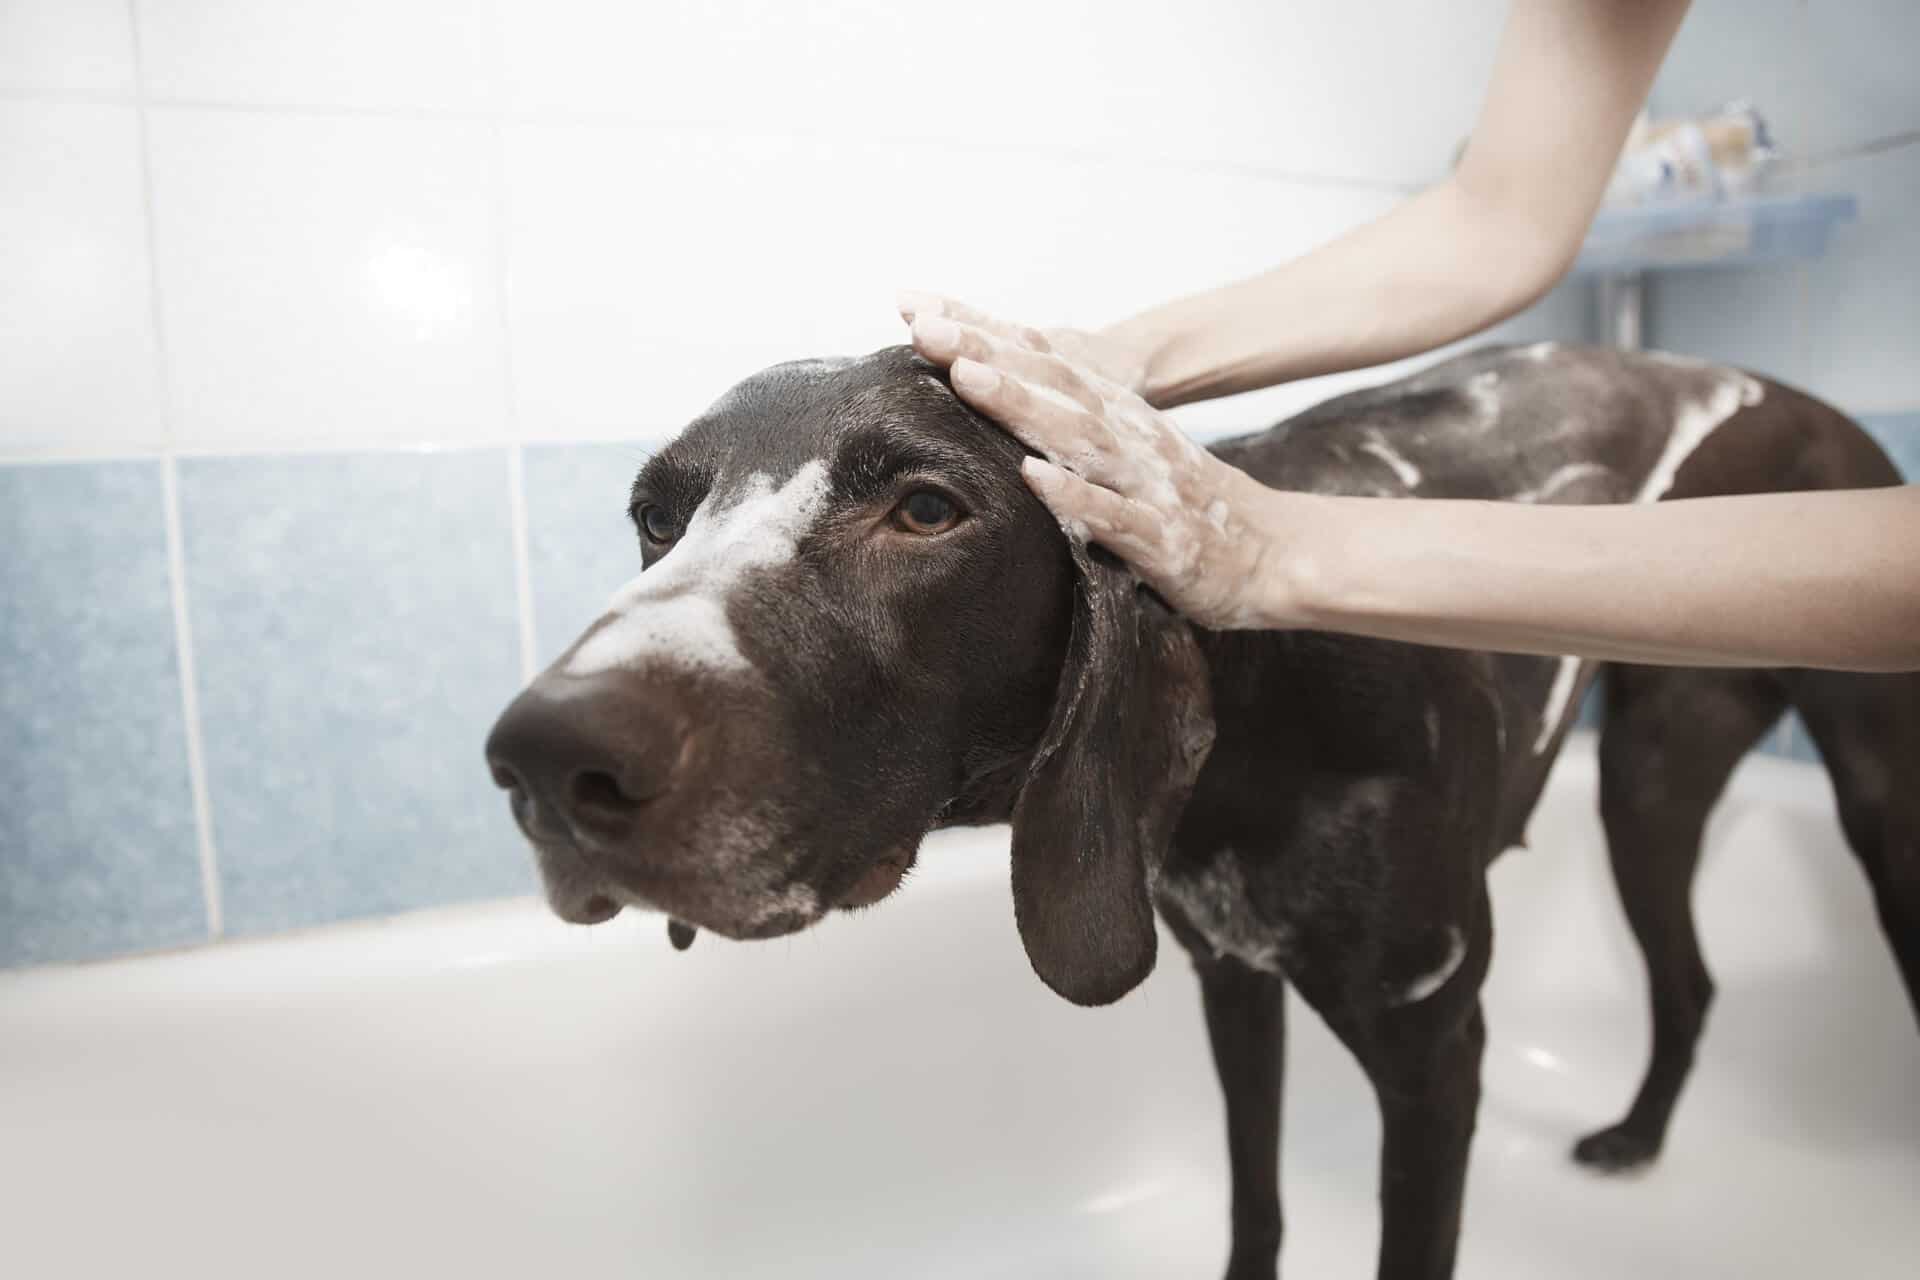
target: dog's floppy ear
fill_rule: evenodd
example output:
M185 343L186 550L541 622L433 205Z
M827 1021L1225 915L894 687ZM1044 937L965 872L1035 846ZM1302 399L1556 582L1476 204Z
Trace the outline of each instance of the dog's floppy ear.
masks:
M1070 538L1077 579L1071 636L1052 713L1012 813L1013 895L1018 927L1035 972L1053 990L1078 1005L1100 1005L1118 999L1145 978L1155 963L1156 937L1149 883L1164 859L1176 823L1213 741L1208 674L1191 629L1107 554Z

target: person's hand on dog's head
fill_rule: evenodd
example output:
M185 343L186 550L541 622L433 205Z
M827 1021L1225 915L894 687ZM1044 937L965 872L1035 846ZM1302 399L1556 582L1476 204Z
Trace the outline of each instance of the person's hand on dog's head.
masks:
M1041 330L1003 322L967 305L930 295L906 294L899 303L920 355L949 369L955 393L1041 455L1024 463L1025 480L1073 536L1098 543L1126 560L1139 577L1191 621L1217 629L1284 626L1305 620L1289 616L1285 603L1294 598L1285 581L1285 570L1268 551L1290 544L1271 524L1277 504L1242 472L1192 443L1172 420L1107 370L1138 383L1138 368L1129 376L1126 352L1102 337L1071 330ZM1083 350L1105 366L1077 359Z

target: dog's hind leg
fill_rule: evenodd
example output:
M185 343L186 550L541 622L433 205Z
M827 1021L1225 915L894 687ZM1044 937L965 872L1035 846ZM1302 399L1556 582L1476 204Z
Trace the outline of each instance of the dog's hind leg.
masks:
M1789 690L1826 764L1833 786L1844 832L1869 881L1882 927L1904 981L1916 1018L1920 1020L1920 675L1874 675L1805 671L1791 674Z
M1608 671L1606 714L1600 750L1601 806L1614 881L1646 966L1652 1013L1652 1053L1646 1073L1628 1115L1617 1124L1582 1138L1572 1150L1576 1161L1608 1172L1651 1162L1661 1148L1674 1107L1690 1069L1714 989L1696 938L1690 895L1706 821L1737 762L1783 713L1787 694L1778 674L1764 671L1689 670L1619 666Z
M1231 1173L1231 1251L1226 1280L1273 1280L1282 1231L1278 1159L1284 1050L1284 981L1228 957L1199 964L1204 1007L1215 1066L1225 1099L1229 1161Z

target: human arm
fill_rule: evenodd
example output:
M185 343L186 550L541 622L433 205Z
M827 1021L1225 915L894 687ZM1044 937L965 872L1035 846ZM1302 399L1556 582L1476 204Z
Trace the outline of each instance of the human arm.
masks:
M1312 628L1438 645L1678 665L1815 667L1882 671L1920 669L1920 486L1699 498L1645 506L1540 506L1492 502L1334 497L1269 489L1190 442L1165 415L1122 387L1037 347L1045 339L949 304L950 315L923 315L913 327L916 349L950 367L956 392L1054 462L1027 459L1027 481L1064 522L1123 558L1175 608L1213 628Z
M1688 6L1688 0L1515 0L1496 58L1491 83L1465 154L1450 176L1381 217L1262 275L1170 302L1096 332L1050 331L1061 351L1163 408L1410 356L1477 332L1525 308L1556 283L1575 257L1640 104Z

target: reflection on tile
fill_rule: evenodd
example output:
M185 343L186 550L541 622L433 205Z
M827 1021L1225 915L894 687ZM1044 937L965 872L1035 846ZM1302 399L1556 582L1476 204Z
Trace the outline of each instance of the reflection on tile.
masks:
M463 0L267 0L144 0L140 7L141 54L148 93L164 98L249 103L288 103L371 108L485 109L492 101L499 57L498 33L492 6Z
M517 633L505 451L469 451L186 460L181 463L182 514L210 790L228 930L249 933L529 890L531 865L481 762L481 746L491 721L518 686Z
M131 107L17 101L0 103L0 453L38 455L142 450L158 445L162 430L136 113Z
M446 120L220 112L161 108L150 113L158 274L171 364L176 440L189 449L251 450L316 443L499 441L504 433L506 402L493 213L493 141L485 124Z
M603 610L614 590L641 569L636 533L626 514L628 489L650 450L639 443L527 446L524 457L530 571L536 636L536 665L543 668L561 653Z
M131 94L136 86L128 0L8 0L0 6L0 89Z
M200 940L206 930L185 747L167 568L159 462L0 467L0 680L0 944L0 965L81 959Z

